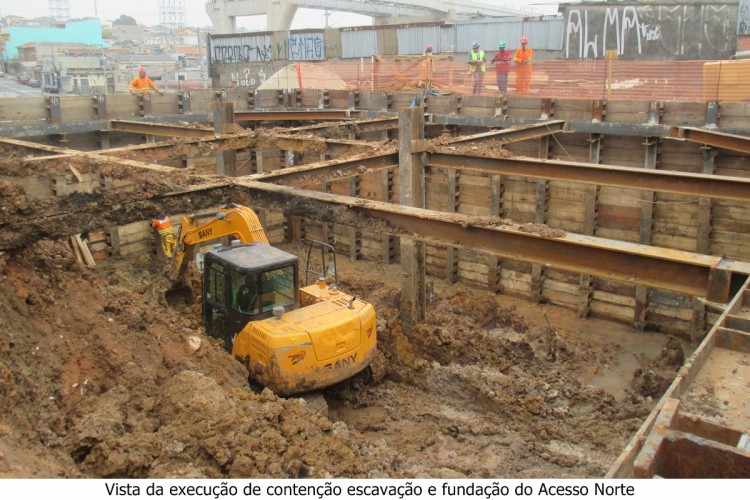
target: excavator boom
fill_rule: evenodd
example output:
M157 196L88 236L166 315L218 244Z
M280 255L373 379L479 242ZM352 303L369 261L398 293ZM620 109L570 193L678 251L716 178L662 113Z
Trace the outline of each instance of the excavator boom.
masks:
M183 217L180 226L180 233L178 237L178 249L175 254L175 261L173 271L172 281L177 284L183 284L188 263L194 255L194 251L197 246L229 236L234 238L245 244L254 243L269 243L267 236L256 213L252 209L242 206L237 206L227 209L223 209L216 213L216 217L210 221L200 225L194 225L192 217Z

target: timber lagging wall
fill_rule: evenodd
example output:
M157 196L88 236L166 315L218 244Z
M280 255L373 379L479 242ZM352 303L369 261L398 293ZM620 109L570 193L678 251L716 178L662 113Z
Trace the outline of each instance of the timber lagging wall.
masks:
M426 174L426 208L477 215L500 215L520 223L541 223L572 232L746 260L750 260L750 208L739 203L701 199L694 197L555 181L546 182L510 176L481 176L461 174L452 169L428 167ZM555 304L579 311L582 316L598 316L689 337L699 336L718 316L697 300L683 295L544 268L517 261L502 260L468 249L457 250L427 245L427 275ZM744 177L750 176L750 166L745 158L726 151L705 149L699 145L650 136L568 133L552 138L522 142L508 146L513 153L525 156ZM491 97L447 97L429 97L428 112L484 117L504 115L517 119L539 119L543 112L550 118L581 122L596 120L614 123L646 124L651 120L664 125L706 125L706 104L630 102L548 101L527 98L503 100ZM325 228L315 221L303 221L304 231L307 236L332 240L342 254L361 259L392 259L398 246L377 235L360 234L353 228L337 225ZM331 182L320 189L377 200L397 200L398 176L382 171ZM363 108L397 110L408 106L411 96L360 93L357 100ZM750 109L742 103L721 103L720 126L732 129L747 128ZM462 126L460 133L472 131Z

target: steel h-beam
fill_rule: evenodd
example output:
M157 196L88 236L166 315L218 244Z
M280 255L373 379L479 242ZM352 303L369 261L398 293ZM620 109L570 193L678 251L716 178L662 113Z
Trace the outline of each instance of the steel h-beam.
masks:
M485 140L491 140L503 144L508 144L545 137L551 135L564 131L566 122L563 120L554 120L535 124L525 125L499 130L494 130L471 135L463 136L449 141L448 144L460 144L480 141Z
M746 178L700 174L661 170L650 170L618 166L550 160L543 160L519 158L490 158L459 154L438 149L438 152L429 155L428 166L471 171L491 175L509 175L550 180L557 180L599 185L706 197L750 202L750 179Z
M353 119L354 114L348 110L294 110L292 111L238 111L234 113L234 121L238 123L247 122L272 121L336 121Z
M122 132L154 136L180 138L195 138L214 137L214 132L212 129L200 127L193 127L178 125L125 120L110 120L110 130L116 132Z
M720 132L693 127L672 127L670 131L670 138L692 142L750 155L750 137L739 135Z
M503 225L496 219L436 211L252 181L238 178L234 184L244 190L252 203L274 206L303 215L311 215L352 224L366 225L369 221L373 232L388 232L400 236L413 237L436 244L470 248L506 258L545 265L561 270L587 274L628 283L640 284L694 296L705 297L712 301L725 302L729 299L729 285L733 273L745 274L748 267L720 257L571 233L552 236L526 231L521 227ZM383 226L372 225L372 221L382 221Z

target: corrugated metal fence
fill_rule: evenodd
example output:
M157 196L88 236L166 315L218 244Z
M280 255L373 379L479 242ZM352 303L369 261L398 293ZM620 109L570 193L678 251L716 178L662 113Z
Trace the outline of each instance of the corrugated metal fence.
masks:
M367 57L378 54L378 43L377 30L367 30L347 31L341 30L341 49L343 58L350 58Z
M563 19L558 17L546 17L541 19L511 18L485 23L461 23L449 25L410 26L397 29L398 55L410 55L422 53L427 45L432 45L436 53L467 52L476 40L487 49L495 49L499 41L505 41L510 49L516 48L522 35L528 36L531 48L542 50L558 51L562 48ZM364 37L367 32L372 33L376 30L361 30L350 33L357 34L351 38L356 43L357 36ZM375 55L373 53L361 55ZM344 42L342 31L342 43Z

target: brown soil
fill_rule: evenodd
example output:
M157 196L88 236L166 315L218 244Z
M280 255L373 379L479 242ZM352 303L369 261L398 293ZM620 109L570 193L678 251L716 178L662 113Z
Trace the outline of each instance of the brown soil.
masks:
M643 397L659 398L667 389L671 383L680 367L684 364L685 358L683 347L680 341L674 337L668 337L667 342L656 359L650 361L646 360L642 361L643 366L635 370L631 384L632 389Z
M156 266L144 257L134 261L109 261L93 270L79 269L67 245L43 240L24 249L0 256L0 405L8 410L0 414L0 476L123 476L146 477L183 476L256 476L295 477L316 476L470 477L601 476L653 405L653 400L625 388L632 366L618 361L634 343L656 358L667 337L632 333L628 328L599 320L579 321L571 311L436 283L428 319L407 333L398 319L398 267L339 260L340 286L376 304L381 348L387 360L386 378L376 386L349 382L325 391L331 418L321 415L299 398L280 399L268 391L257 394L248 388L245 368L202 332L198 305L167 308L161 294L166 284ZM597 373L607 371L620 381L621 391L598 388Z
M504 142L500 139L485 139L476 142L454 143L454 141L460 137L444 134L429 141L432 147L437 150L452 153L459 153L491 158L496 158L503 159L512 157L513 155L505 146Z
M0 403L5 410L0 418L0 476L274 476L293 477L337 475L358 477L386 463L371 454L366 443L360 443L323 416L308 409L302 399L280 399L267 390L257 395L247 388L245 369L216 343L203 335L198 316L190 310L180 311L161 304L162 281L153 279L146 262L122 262L93 271L79 269L65 244L41 241L21 252L4 256L0 292Z

